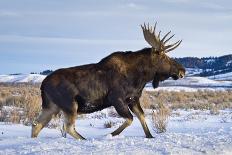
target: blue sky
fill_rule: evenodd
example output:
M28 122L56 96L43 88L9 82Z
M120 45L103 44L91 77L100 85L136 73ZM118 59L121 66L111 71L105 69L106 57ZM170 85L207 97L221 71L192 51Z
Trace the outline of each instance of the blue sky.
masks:
M158 23L158 29L164 33L170 30L176 34L172 41L183 39L182 44L174 51L170 52L170 56L177 57L194 56L198 57L211 56L218 56L232 53L232 1L228 0L69 0L65 1L57 0L0 0L0 74L38 72L47 69L53 69L97 62L105 56L115 51L138 50L150 46L144 41L140 26L143 22Z

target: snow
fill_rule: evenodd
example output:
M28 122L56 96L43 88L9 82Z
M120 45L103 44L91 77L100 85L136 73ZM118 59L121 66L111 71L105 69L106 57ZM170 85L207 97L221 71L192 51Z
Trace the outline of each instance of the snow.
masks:
M171 78L162 82L160 82L159 87L155 89L153 89L151 83L147 84L145 88L148 91L157 91L161 90L174 91L182 91L191 92L201 90L219 91L230 90L232 89L232 81L219 81L210 79L203 77L184 77L186 78L175 80L174 80Z
M178 86L174 86L162 87L163 86L159 87L155 89L154 89L151 87L146 87L145 90L148 91L171 91L169 92L173 91L178 92L182 91L186 92L190 92L205 91L221 91L232 90L232 88L226 88L220 87L216 88L204 87L200 88L192 87Z
M204 61L207 63L214 63L215 61L214 57L213 59L208 59Z
M46 77L45 75L35 74L21 74L17 75L0 75L0 82L11 83L26 83L24 82L31 83L41 83L44 79Z
M198 86L217 87L222 86L220 87L227 86L232 86L232 82L226 81L217 81L213 80L203 77L185 77L185 78L177 80L172 80L172 79L164 81L161 85L166 86L164 85L173 86L177 86L175 85L182 86L196 86L194 87Z
M213 76L209 76L208 78L214 80L228 80L232 81L232 72L228 72L230 73L221 74Z
M203 70L198 68L186 68L186 75L190 76L193 75L199 74L203 72Z
M230 66L232 64L232 60L231 60L227 62L226 65L226 66Z
M8 124L0 123L0 154L8 154L12 155L21 154L96 154L173 154L232 154L232 110L222 110L219 115L210 115L210 111L188 110L189 111L181 110L173 111L168 124L167 132L158 135L152 128L151 119L151 115L147 116L148 125L152 133L155 138L151 139L144 138L144 134L141 126L138 120L135 117L131 126L124 130L119 136L113 137L108 134L116 129L123 120L121 118L113 117L105 117L104 114L101 118L96 117L96 113L88 115L84 118L76 120L76 129L88 140L76 140L69 136L66 138L62 138L59 130L46 128L42 130L42 131L38 138L34 139L30 139L31 127L15 124ZM111 121L118 122L118 124L112 128L104 128L104 123L107 121Z

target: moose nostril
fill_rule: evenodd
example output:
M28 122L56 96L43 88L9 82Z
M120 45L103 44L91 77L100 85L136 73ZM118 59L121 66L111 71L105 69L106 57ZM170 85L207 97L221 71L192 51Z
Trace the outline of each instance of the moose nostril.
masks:
M179 77L182 78L184 77L184 72L179 72Z

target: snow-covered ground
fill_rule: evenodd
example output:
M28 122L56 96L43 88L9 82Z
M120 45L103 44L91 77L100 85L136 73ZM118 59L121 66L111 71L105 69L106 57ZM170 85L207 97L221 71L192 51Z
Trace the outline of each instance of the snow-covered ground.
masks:
M217 80L228 80L232 81L232 72L228 72L230 73L221 74L213 76L209 76L208 78L210 79Z
M0 75L0 82L7 83L26 83L24 82L29 83L41 83L44 79L46 77L45 75L35 74L21 74L17 75Z
M198 74L202 73L203 70L202 69L192 68L185 68L186 70L186 75L190 75L189 76Z
M157 91L161 90L174 91L184 91L189 92L201 90L220 91L228 90L232 90L232 81L222 81L214 80L203 77L196 77L192 76L194 77L186 77L182 79L176 80L174 80L171 78L160 83L159 87L154 90L152 87L151 83L147 84L145 89L148 91Z
M76 140L69 136L66 138L61 137L61 132L57 129L52 129L44 128L38 138L32 140L30 137L31 128L27 126L12 124L0 123L0 154L18 155L19 154L139 154L137 155L144 154L196 154L232 154L232 110L221 110L219 115L210 115L210 111L205 111L191 110L187 111L181 110L176 111L173 111L168 124L167 132L165 133L157 134L152 127L151 120L151 116L147 116L147 122L152 133L155 138L153 139L146 139L139 121L135 118L131 126L126 129L119 136L113 137L107 135L119 126L123 120L121 118L104 116L106 115L100 112L89 115L87 118L77 119L76 125L77 130L88 140ZM116 122L116 125L112 128L104 128L104 123L108 121Z
M177 80L174 80L170 79L166 80L163 82L162 82L160 86L182 86L195 87L199 87L197 88L202 87L232 87L232 82L230 81L219 81L213 80L203 77L185 77L185 78Z
M162 86L161 86L155 89L153 89L153 87L148 86L144 89L147 91L171 91L169 92L173 91L178 92L182 91L186 92L190 92L205 91L221 91L232 90L232 87L215 87L217 88L211 87L200 87L200 88L188 86L164 86L166 87Z

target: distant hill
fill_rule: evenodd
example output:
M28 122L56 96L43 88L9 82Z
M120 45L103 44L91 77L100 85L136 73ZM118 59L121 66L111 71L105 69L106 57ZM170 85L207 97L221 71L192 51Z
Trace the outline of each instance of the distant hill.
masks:
M46 77L45 75L35 74L12 74L8 75L0 75L0 83L41 83L44 79Z
M232 54L229 54L231 55L227 55L218 57L205 57L201 58L193 57L175 58L176 60L182 64L187 68L195 69L199 71L194 75L203 77L208 76L213 76L227 73L232 72Z

